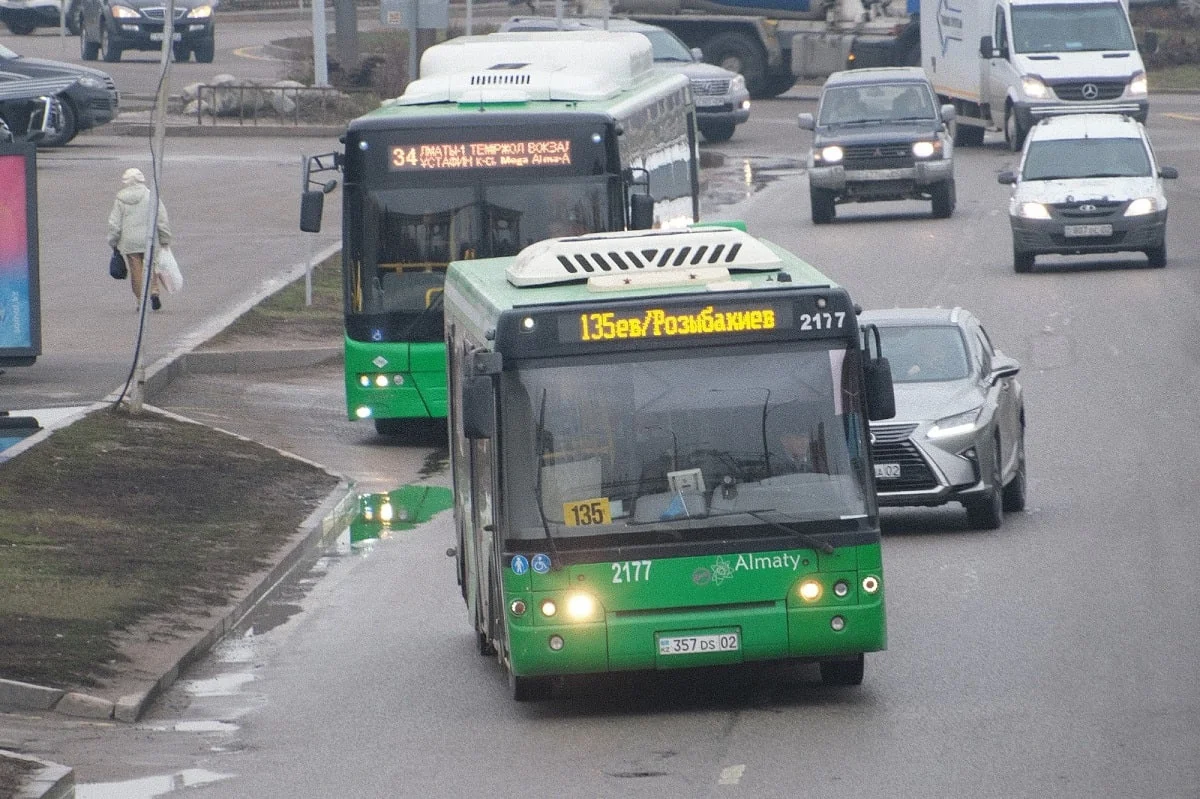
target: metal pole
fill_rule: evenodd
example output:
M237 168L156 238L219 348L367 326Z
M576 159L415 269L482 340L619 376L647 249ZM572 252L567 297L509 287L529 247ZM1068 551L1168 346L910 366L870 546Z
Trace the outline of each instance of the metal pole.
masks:
M328 86L327 38L324 0L312 0L312 18L314 57L314 86Z
M410 24L408 32L409 42L408 75L408 82L411 83L417 79L418 63L418 42L419 14L420 0L409 0L412 5L412 13L410 16Z
M315 236L309 236L309 253L306 261L305 282L305 306L312 306L312 271L314 266L315 254ZM308 169L307 171L308 157L306 154L301 154L301 195L308 190Z
M473 0L466 0L465 35L469 36L473 34Z

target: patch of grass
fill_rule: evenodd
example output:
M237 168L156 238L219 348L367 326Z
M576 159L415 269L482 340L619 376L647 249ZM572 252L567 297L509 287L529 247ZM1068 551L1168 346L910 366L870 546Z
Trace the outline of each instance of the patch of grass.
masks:
M1149 70L1148 76L1150 91L1193 90L1200 90L1200 64L1188 64L1178 66Z
M342 343L343 313L341 268L341 255L339 251L312 270L311 289L311 304L306 304L305 282L303 278L291 283L247 312L204 345L207 349L217 348L237 342L252 343L255 338L270 335L276 344L279 331L286 331L300 344L319 342Z
M118 633L141 619L163 613L183 613L225 603L245 578L261 569L336 485L338 479L317 467L240 438L150 412L133 415L124 409L107 409L89 415L0 466L0 677L57 688L86 688L98 685L119 661Z

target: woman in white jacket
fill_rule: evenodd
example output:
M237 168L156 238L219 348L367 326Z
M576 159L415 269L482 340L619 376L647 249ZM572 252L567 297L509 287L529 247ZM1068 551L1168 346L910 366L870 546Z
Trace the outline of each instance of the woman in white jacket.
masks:
M131 288L139 305L142 298L142 284L149 217L150 190L145 183L145 176L139 168L127 168L121 178L123 186L117 193L108 221L108 244L122 253L128 268ZM158 246L163 247L169 246L171 235L167 211L160 199L158 205L157 228ZM159 276L151 270L151 308L158 311L161 307L159 290L162 286Z

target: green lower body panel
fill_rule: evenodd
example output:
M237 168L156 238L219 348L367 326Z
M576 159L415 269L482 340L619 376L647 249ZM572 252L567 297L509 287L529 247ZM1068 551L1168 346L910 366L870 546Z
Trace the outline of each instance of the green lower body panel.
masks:
M416 343L376 343L355 341L347 338L345 342L345 378L348 419L445 418L447 411L446 364L445 345L440 342Z

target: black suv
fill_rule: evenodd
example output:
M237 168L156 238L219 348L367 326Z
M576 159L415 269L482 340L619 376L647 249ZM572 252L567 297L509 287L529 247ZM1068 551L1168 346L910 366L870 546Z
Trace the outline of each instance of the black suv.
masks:
M808 162L812 219L817 225L832 221L839 203L916 199L932 201L933 216L944 219L952 215L956 201L953 167L953 143L948 126L956 114L952 105L938 106L936 94L922 69L914 67L895 67L837 72L830 76L822 88L817 114L801 113L798 118L800 128L815 132Z
M162 0L80 0L76 25L80 28L81 56L83 60L96 60L99 56L109 63L119 61L124 50L154 51L161 49L164 36L165 4ZM174 8L172 53L176 61L185 61L194 53L197 62L212 63L215 52L215 29L214 16L217 0L176 0Z

